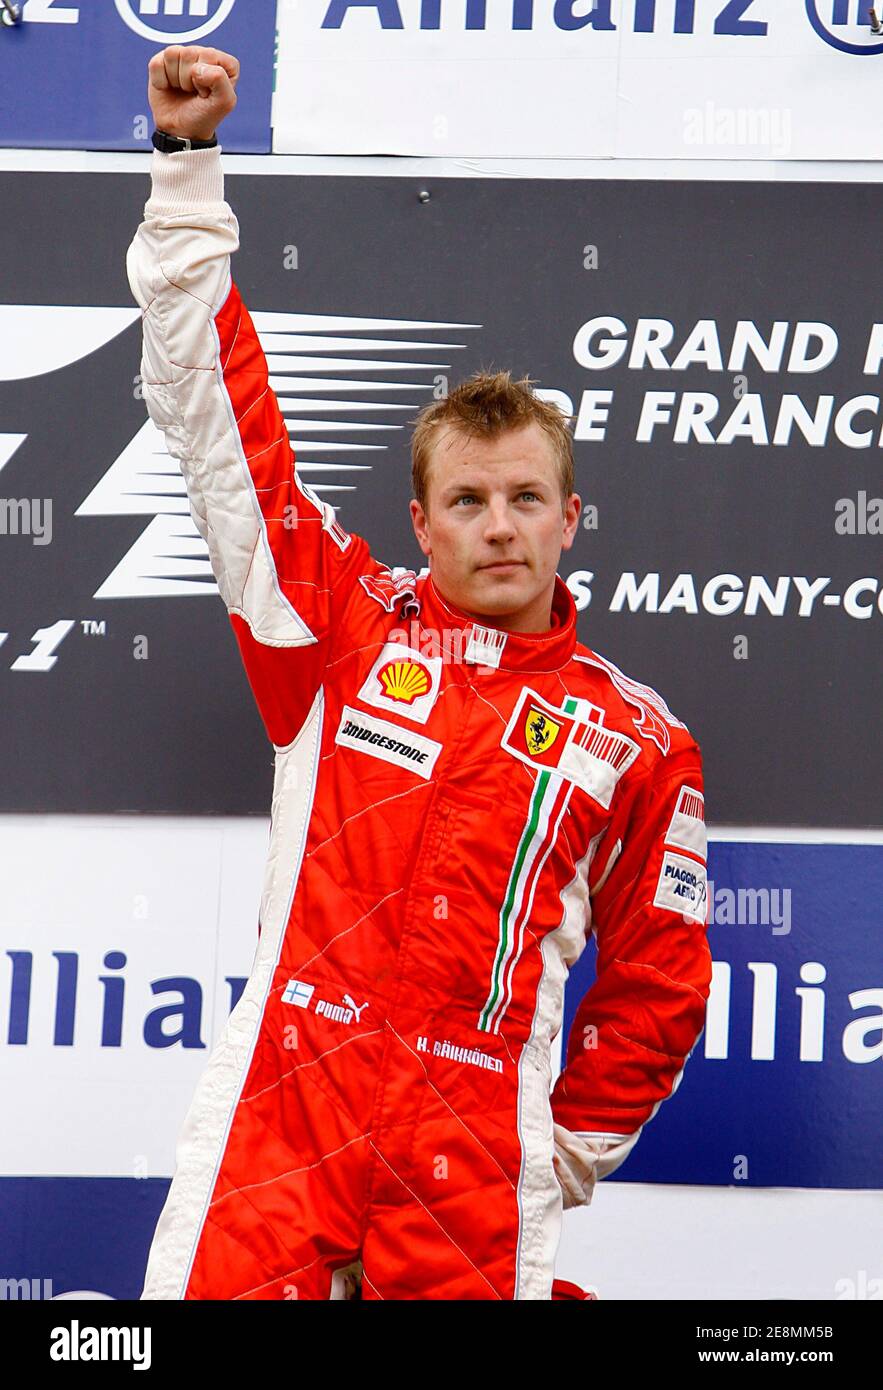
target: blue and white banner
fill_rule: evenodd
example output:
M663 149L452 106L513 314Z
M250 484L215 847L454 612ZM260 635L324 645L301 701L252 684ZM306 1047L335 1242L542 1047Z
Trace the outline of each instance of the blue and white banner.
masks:
M42 1299L85 1290L117 1298L139 1297L150 1242L174 1164L175 1142L194 1089L252 963L267 829L264 818L45 817L36 836L32 817L0 817L0 1076L6 1121L0 1163L0 1299ZM715 1232L714 1280L692 1296L751 1296L883 1298L878 1187L883 1187L880 1074L883 1063L883 965L877 905L883 898L883 848L879 843L769 842L717 839L711 830L709 932L715 971L706 1024L674 1096L664 1102L621 1169L598 1186L591 1207L565 1216L565 1233L577 1269L599 1278L607 1211L617 1212L620 1244L629 1218L616 1190L626 1183L632 1211L644 1211L639 1272L629 1270L624 1296L683 1297L707 1251L709 1229ZM562 1043L595 967L591 943L568 979ZM779 1288L768 1269L755 1276L764 1211L784 1249ZM695 1219L657 1249L679 1191L659 1183L689 1184ZM813 1230L813 1260L802 1262L795 1252L809 1220ZM731 1215L734 1188L740 1216ZM764 1262L775 1257L761 1241Z
M871 33L868 0L491 0L282 0L279 11L279 67L273 119L275 152L380 153L447 157L583 158L587 157L779 160L880 159L883 155L883 129L876 119L883 66L883 36Z
M708 937L714 964L705 1030L695 1046L676 1094L662 1105L617 1177L633 1181L766 1187L883 1188L883 1124L880 1101L883 1066L883 939L879 909L883 896L883 848L880 844L712 842L709 846ZM594 950L588 950L571 973L566 996L565 1032L594 972Z
M23 0L19 25L0 24L0 146L105 150L149 150L153 124L147 99L147 63L153 53L170 44L205 44L235 53L243 65L237 107L224 125L224 148L231 152L267 152L270 148L270 106L272 93L276 0L83 0L77 5L58 0Z
M245 984L257 942L257 912L268 831L265 819L46 817L39 839L29 817L0 819L3 899L0 903L0 1079L7 1117L0 1176L161 1179L172 1175L175 1138L209 1054ZM883 1133L879 1100L883 1057L883 955L878 906L883 897L883 848L880 843L768 842L716 840L712 829L709 857L709 938L715 970L705 1025L675 1094L662 1104L616 1179L721 1186L865 1189L883 1187ZM567 984L562 1050L576 1009L595 973L591 940Z

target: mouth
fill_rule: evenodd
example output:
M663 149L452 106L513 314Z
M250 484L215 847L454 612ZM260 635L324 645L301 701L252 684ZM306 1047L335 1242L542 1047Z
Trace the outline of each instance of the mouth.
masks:
M510 572L522 566L525 562L515 561L508 562L495 562L491 564L479 567L481 571L486 571L502 573Z

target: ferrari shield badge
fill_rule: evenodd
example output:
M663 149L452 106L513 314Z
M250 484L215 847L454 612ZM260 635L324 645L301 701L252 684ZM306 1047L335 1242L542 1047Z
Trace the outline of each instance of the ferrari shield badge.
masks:
M524 729L525 739L528 751L533 756L538 756L549 751L555 743L561 728L561 724L552 719L549 715L532 704L525 720Z

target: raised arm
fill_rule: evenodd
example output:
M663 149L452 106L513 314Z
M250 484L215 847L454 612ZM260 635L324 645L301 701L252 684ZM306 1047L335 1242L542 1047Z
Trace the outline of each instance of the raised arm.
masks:
M290 744L308 713L323 676L333 629L361 572L371 564L366 542L338 526L331 505L321 502L298 477L285 421L268 381L267 363L249 314L231 277L230 259L239 246L238 222L225 198L220 145L152 156L152 192L126 258L129 283L143 313L142 384L148 410L182 469L194 522L208 546L213 571L230 618L269 738L278 746ZM150 59L149 98L158 130L192 140L210 140L235 103L240 64L233 56L211 48L171 46Z

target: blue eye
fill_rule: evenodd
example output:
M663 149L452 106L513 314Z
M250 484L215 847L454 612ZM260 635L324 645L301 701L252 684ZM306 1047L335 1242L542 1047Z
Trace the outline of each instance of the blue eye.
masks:
M478 500L475 494L462 494L454 500L454 505L457 506L464 502L474 502ZM537 501L541 500L539 495L530 490L523 490L518 496L521 498L530 498Z

